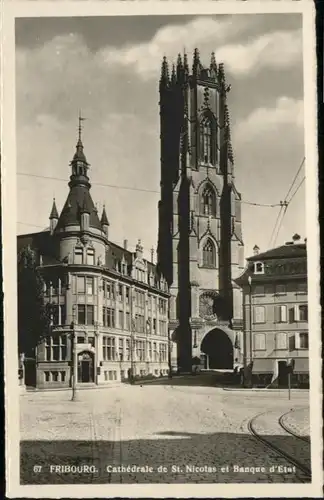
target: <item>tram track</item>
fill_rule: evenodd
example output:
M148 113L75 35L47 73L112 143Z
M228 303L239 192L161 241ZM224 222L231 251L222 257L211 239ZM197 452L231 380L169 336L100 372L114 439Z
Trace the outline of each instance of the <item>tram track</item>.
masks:
M301 483L308 482L311 480L311 470L307 463L309 460L302 461L294 456L286 450L274 443L269 436L266 437L256 430L256 422L259 418L268 414L268 412L263 412L256 415L249 420L247 424L247 427L251 435L258 441L284 459L289 463L295 467L298 472L296 476ZM291 410L283 414L277 419L277 423L285 433L282 437L287 436L292 437L299 443L303 442L310 446L310 443L307 437L296 434L284 424L283 420L286 415L291 412Z

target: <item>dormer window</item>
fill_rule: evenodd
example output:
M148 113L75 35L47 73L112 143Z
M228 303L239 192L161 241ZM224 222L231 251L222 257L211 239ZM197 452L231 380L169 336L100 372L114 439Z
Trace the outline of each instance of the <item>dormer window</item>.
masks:
M74 264L83 264L83 249L81 248L75 248L74 255Z
M95 265L95 254L93 249L88 249L87 252L87 264L90 265Z
M255 262L254 265L254 274L264 274L264 263L262 262Z

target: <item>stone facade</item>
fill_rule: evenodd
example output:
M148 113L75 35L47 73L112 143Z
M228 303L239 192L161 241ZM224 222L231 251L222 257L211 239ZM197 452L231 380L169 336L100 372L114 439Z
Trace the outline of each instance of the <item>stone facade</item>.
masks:
M242 292L233 280L241 273L244 267L244 250L241 225L241 196L235 187L234 164L231 143L227 95L231 87L226 83L223 65L217 65L213 54L209 68L204 68L200 61L198 50L195 50L192 72L189 70L186 53L183 60L180 56L170 76L167 60L163 59L160 86L161 148L161 193L159 211L158 267L166 278L170 289L170 334L177 348L175 356L179 369L191 372L192 364L199 363L206 368L233 368L233 359L241 354L235 351L235 341L242 328Z
M43 232L18 236L18 250L28 246L34 251L45 283L44 300L51 305L52 317L51 331L36 348L36 386L40 388L49 387L67 387L71 385L73 361L77 375L77 384L103 384L126 379L132 369L134 375L166 375L168 368L168 304L169 296L167 283L161 274L157 274L155 265L143 258L143 248L139 240L136 246L136 251L132 252L109 241L109 222L104 208L100 219L91 197L87 163L83 150L83 145L79 136L76 153L71 163L72 171L69 184L70 190L65 204L59 216L54 200L50 218L50 227Z
M308 307L307 284L307 252L305 243L301 243L297 234L294 241L263 253L257 253L259 248L255 247L255 255L247 259L247 267L243 274L236 281L242 287L244 300L245 334L242 344L243 349L245 345L247 363L253 361L253 385L278 385L286 388L288 381L287 360L294 360L294 371L291 378L292 386L306 387L309 383L308 342Z

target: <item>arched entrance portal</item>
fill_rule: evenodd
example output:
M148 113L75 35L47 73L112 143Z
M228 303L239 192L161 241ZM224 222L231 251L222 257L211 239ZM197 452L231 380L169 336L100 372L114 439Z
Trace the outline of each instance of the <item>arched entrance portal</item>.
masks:
M94 382L94 354L89 351L84 351L78 354L78 382L83 383L90 383Z
M221 328L216 328L207 333L207 334L203 339L201 346L201 352L205 354L205 368L214 369L233 369L233 345L231 340L227 334Z

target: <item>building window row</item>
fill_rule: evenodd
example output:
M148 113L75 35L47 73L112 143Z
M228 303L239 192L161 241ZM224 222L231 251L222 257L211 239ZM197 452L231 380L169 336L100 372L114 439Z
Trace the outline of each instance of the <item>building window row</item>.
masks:
M256 296L263 296L267 293L273 293L276 295L286 295L287 293L287 286L284 284L279 284L275 285L274 292L273 291L273 287L271 286L266 287L265 285L260 284L253 286L253 295ZM298 294L303 294L307 293L307 284L308 283L304 282L303 283L299 283L295 285L294 292Z
M102 318L103 324L104 327L108 327L115 328L115 311L113 308L107 307L103 307L102 310L103 314Z
M65 304L59 304L61 305L55 304L50 304L51 316L51 325L65 325L66 323L66 308Z
M275 350L285 350L289 349L289 351L297 350L302 349L309 349L308 336L308 332L298 332L294 334L289 336L289 334L285 332L278 332L275 336ZM266 333L255 333L253 339L254 343L253 350L267 350ZM270 346L267 347L270 349Z
M45 361L65 361L67 356L67 335L53 335L45 337Z
M78 294L87 295L91 295L91 296L95 294L94 281L94 277L86 276L76 276L76 290Z
M102 341L102 356L104 361L117 361L122 362L131 360L131 348L133 351L133 358L134 362L146 361L163 362L167 361L167 343L149 342L142 339L135 339L125 338L127 339L119 338L119 339L113 336L103 336Z
M308 322L308 304L301 304L299 305L295 305L288 309L286 305L279 305L274 306L274 322L279 323L284 323L288 321L289 323L298 322ZM266 322L266 306L254 306L254 317L253 319L256 324Z
M82 247L78 247L74 249L74 264L83 265L81 264L91 265L95 265L95 254L94 249L85 249Z
M65 382L66 380L66 371L46 371L45 370L44 375L45 382Z

